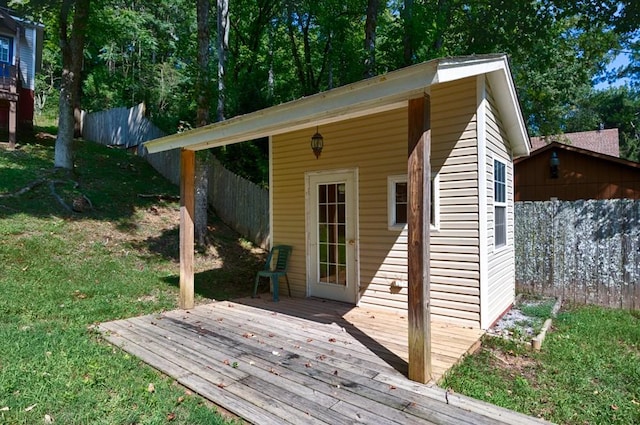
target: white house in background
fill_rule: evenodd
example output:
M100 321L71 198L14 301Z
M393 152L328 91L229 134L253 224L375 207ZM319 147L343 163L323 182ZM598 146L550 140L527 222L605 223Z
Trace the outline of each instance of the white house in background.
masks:
M424 348L429 318L477 328L488 328L513 304L515 295L513 157L529 154L530 146L506 55L486 55L438 59L197 129L145 143L150 153L176 149L182 149L181 307L189 307L193 296L192 238L193 151L265 137L270 138L271 243L293 245L289 274L293 296L326 298L363 306L376 306L405 313L409 319L409 378L422 381ZM309 144L314 133L322 134L323 148L317 159Z
M15 143L15 135L17 127L32 127L34 114L35 74L40 70L42 59L43 31L43 25L19 17L8 9L0 8L0 127L8 130L8 141Z

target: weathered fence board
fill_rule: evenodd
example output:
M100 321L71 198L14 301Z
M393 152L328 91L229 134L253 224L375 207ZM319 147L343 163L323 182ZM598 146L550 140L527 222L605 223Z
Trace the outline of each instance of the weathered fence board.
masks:
M161 137L166 134L155 126L145 117L145 105L143 103L131 108L121 107L108 110L90 113L83 113L82 118L82 136L87 140L102 144L120 146L128 148L136 147L146 141Z
M517 202L515 208L516 279L519 290L541 294L559 296L575 302L633 309L640 309L640 201L624 199L607 200L528 202Z

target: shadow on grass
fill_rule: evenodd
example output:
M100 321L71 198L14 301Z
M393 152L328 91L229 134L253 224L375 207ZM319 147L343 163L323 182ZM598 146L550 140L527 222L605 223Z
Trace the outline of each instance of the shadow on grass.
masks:
M249 244L217 217L210 215L207 238L209 243L195 252L194 292L200 296L208 299L223 300L247 296L251 293L255 275L264 265L266 254L260 250L250 248ZM143 241L132 243L133 247L142 251L146 250L149 254L176 263L180 261L179 228L175 227L166 230L156 237L150 237ZM169 285L179 287L179 275L173 275L162 279Z
M157 196L143 197L139 195L178 195L179 189L155 171L144 159L119 148L112 148L76 139L74 143L75 168L68 178L78 183L77 189L70 185L60 185L56 188L67 203L71 204L71 197L78 193L90 199L93 207L82 213L71 213L64 209L51 194L48 183L40 184L18 196L0 198L0 213L5 217L27 214L35 219L57 217L81 223L86 220L88 227L97 221L109 222L113 227L101 231L94 225L96 240L108 239L110 235L100 236L98 232L115 230L128 236L120 239L139 252L140 257L161 258L175 263L179 261L179 229L175 222L176 216L166 217L177 212L177 202L168 202ZM261 266L264 257L218 219L210 215L208 244L196 254L196 291L203 297L220 299L248 294L254 274ZM47 178L59 179L58 174L52 177L55 137L49 130L36 128L32 138L19 141L19 149L12 151L0 145L0 166L3 176L0 182L0 193L16 193L35 180ZM178 287L178 277L168 278L167 283ZM149 227L156 236L149 237Z
M77 187L66 190L61 189L59 194L67 204L71 204L74 197L85 195L94 207L82 213L71 213L59 204L51 193L47 183L38 185L16 197L0 198L0 204L4 214L28 214L34 217L48 217L55 216L80 220L86 219L111 221L122 224L119 230L128 231L127 226L134 221L134 214L137 209L150 207L157 203L157 198L140 198L138 194L164 194L174 196L178 194L178 188L161 176L142 158L131 154L125 150L112 148L81 140L75 140L73 146L75 169L70 173L54 172L53 165L55 146L55 136L47 129L36 128L32 135L18 141L18 149L10 150L4 145L0 147L0 166L3 176L0 186L0 193L16 193L34 181L45 178L77 182Z

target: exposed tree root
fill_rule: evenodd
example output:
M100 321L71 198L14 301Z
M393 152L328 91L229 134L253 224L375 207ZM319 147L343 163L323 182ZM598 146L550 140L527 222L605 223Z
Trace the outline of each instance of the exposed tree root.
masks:
M49 185L50 191L53 197L57 200L60 205L68 211L68 212L73 213L73 211L72 207L67 204L57 193L55 189L55 184L58 183L64 183L64 181L56 180L51 180L53 181L49 181Z
M78 212L83 212L88 209L93 209L93 205L89 198L85 195L80 193L73 201L72 205L67 204L61 196L56 191L55 185L58 184L73 183L73 188L76 189L79 187L79 183L72 180L61 180L42 177L31 182L24 187L14 192L0 193L0 199L11 198L16 198L45 183L48 183L51 194L64 209L71 213Z
M0 199L3 198L7 198L18 197L38 186L48 181L48 179L46 178L41 178L33 181L23 188L15 192L9 192L0 194Z
M175 201L179 201L180 200L180 196L161 194L138 194L137 196L140 198L153 198L159 200Z

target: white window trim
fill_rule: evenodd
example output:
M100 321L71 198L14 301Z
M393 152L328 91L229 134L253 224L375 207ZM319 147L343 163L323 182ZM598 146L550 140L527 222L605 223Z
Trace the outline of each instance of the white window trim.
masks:
M493 224L494 232L493 239L494 251L498 251L504 249L508 246L508 239L507 241L508 233L507 229L508 219L508 188L507 184L508 166L506 161L501 158L493 157L493 177L492 181L493 185L493 202L494 206L493 211ZM501 163L504 167L505 172L504 187L504 202L500 202L496 200L495 183L496 179L495 172L495 162ZM497 245L496 230L496 207L503 207L505 212L505 243L502 245Z
M403 175L396 175L388 176L387 181L387 195L388 229L393 231L402 230L408 225L404 223L396 224L396 210L395 206L396 192L396 183L407 183L407 175L405 174Z
M392 175L387 178L388 183L387 194L388 229L393 231L402 230L406 227L406 223L397 224L395 214L396 210L395 206L396 192L395 194L396 183L407 183L407 175ZM432 219L433 224L430 224L430 230L437 231L440 229L440 180L439 173L433 172L431 175L432 186L434 202L434 213Z

